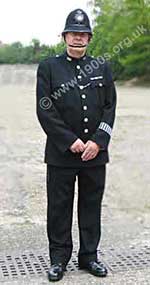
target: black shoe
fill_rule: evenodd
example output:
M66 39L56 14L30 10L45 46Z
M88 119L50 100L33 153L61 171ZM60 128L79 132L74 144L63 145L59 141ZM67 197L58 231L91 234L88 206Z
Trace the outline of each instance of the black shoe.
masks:
M80 270L81 269L85 269L90 273L95 276L102 277L106 277L106 276L108 272L106 267L103 267L105 266L101 264L96 261L91 261L89 262L85 265L79 265Z
M54 265L53 263L48 271L48 277L49 281L58 281L62 279L63 277L63 276L65 269L63 265L61 264L63 263L55 263Z

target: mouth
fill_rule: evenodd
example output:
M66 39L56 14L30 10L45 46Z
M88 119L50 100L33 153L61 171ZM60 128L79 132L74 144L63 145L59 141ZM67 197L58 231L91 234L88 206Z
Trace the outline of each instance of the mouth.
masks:
M75 44L71 45L68 46L76 48L82 48L87 46L85 45L78 44Z

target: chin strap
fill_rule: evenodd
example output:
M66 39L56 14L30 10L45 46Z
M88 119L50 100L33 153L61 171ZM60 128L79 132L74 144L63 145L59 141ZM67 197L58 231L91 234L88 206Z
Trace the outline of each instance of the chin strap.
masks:
M73 46L75 45L69 45L69 47L78 48L83 48L87 46L88 45L81 45L83 46L79 45L80 46L77 45Z

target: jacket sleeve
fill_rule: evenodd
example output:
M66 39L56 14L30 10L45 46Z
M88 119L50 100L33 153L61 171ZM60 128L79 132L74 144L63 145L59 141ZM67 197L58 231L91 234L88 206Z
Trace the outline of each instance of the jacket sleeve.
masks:
M75 135L65 123L62 119L58 111L54 105L51 99L51 93L50 72L50 67L48 61L43 61L39 64L37 72L36 94L36 110L37 116L42 127L47 136L51 139L52 143L56 145L58 149L62 152L65 152L72 144L78 137Z
M105 98L105 103L103 107L101 121L96 131L91 138L92 141L96 142L100 146L102 150L106 150L110 141L112 130L115 118L116 102L116 90L114 84L109 66L106 64L105 63L104 72L105 80L106 84L104 88L105 88L104 94Z

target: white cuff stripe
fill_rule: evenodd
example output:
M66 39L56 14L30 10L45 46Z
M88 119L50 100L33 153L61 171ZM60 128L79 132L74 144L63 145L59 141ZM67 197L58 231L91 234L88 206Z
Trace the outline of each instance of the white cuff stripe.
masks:
M103 130L111 136L112 130L112 129L107 123L103 122L101 122L99 126L99 129Z

